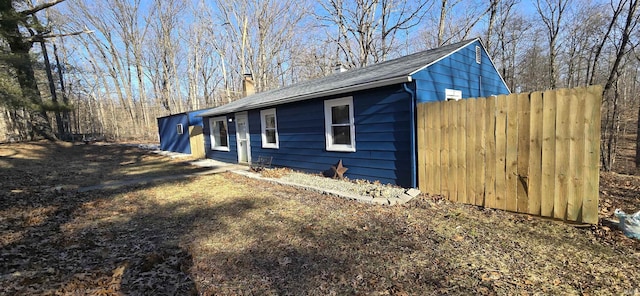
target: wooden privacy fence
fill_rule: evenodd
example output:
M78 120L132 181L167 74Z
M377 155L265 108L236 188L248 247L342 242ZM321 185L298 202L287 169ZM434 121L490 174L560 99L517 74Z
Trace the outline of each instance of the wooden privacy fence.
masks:
M599 85L586 88L564 89L539 92L494 96L485 98L418 104L418 170L420 191L443 195L450 200L469 204L566 220L590 223L598 223L598 198L600 142L600 109L602 97L602 89Z

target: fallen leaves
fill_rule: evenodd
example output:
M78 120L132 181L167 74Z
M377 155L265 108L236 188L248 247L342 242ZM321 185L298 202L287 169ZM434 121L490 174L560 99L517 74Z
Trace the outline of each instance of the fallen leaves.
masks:
M0 294L18 295L77 294L108 295L226 295L233 294L279 295L296 294L319 295L388 295L457 294L479 295L584 294L623 294L640 285L640 247L608 223L583 229L530 217L450 203L441 197L421 195L402 207L379 207L361 204L228 174L106 191L78 194L60 183L76 185L110 176L116 179L126 173L163 169L157 158L131 149L83 145L63 148L75 156L55 154L47 149L32 149L38 153L29 158L19 157L20 149L9 149L7 170L0 172L10 182L1 184L0 206ZM607 196L603 204L607 210L621 205L636 206L634 180L613 176L602 178ZM50 167L61 167L70 162L72 169L49 174ZM30 170L41 167L50 179L44 180ZM80 157L96 165L86 165L78 175ZM93 172L86 167L100 167L105 170ZM629 199L619 197L629 193Z

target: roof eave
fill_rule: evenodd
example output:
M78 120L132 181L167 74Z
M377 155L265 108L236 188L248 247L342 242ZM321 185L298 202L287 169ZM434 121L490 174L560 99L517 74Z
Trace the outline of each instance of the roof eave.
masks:
M370 82L362 84L339 88L323 91L295 96L280 100L252 104L231 109L218 111L214 109L197 115L195 116L204 117L208 117L255 109L295 102L311 99L335 95L381 87L397 84L411 82L413 78L409 75L402 75L404 76L395 77L387 79ZM219 107L224 107L224 105Z

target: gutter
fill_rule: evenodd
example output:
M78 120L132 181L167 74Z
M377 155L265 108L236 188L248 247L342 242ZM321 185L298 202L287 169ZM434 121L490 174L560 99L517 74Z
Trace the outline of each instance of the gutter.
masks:
M416 100L417 100L415 92L408 86L409 82L401 84L405 91L410 94L411 98L410 119L410 132L411 160L411 184L412 188L417 188L417 160L416 153L417 155L416 142L416 131L417 133L416 124L416 104L417 106Z

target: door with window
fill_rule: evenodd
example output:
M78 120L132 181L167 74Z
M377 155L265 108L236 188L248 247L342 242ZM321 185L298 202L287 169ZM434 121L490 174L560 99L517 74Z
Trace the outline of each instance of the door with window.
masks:
M237 140L238 162L241 163L250 163L250 141L249 136L248 117L246 112L241 113L237 113L235 116L236 122L236 136Z

